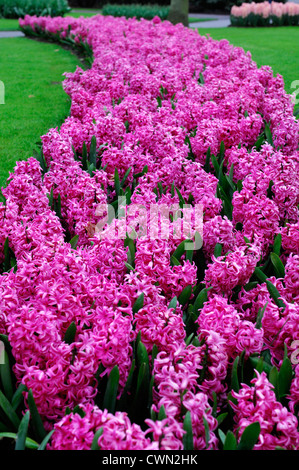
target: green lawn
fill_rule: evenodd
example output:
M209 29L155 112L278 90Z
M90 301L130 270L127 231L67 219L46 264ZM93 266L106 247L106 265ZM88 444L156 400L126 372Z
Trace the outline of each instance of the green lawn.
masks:
M40 141L40 136L44 134L52 127L59 126L70 112L70 100L62 88L63 73L67 71L74 71L79 60L75 55L55 44L39 42L25 38L0 38L0 79L5 85L5 104L0 105L0 188L4 185L9 173L14 168L16 160L25 159L32 155L33 148L37 148L36 143Z

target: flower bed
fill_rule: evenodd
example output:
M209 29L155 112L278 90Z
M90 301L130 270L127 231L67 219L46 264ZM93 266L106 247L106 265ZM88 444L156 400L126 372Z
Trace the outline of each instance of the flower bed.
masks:
M282 76L274 77L270 67L258 68L247 53L223 40L219 42L200 36L196 31L156 19L151 21L97 16L89 19L27 17L19 23L26 33L68 42L94 54L91 69L67 73L64 86L72 101L71 113L64 123L42 137L43 151L39 157L18 163L3 193L1 232L2 258L0 332L9 352L18 390L22 390L34 426L27 435L39 443L45 437L48 449L159 449L299 449L297 410L299 400L297 354L299 320L298 123L294 118L292 100L284 91ZM157 209L160 217L146 218L151 209ZM180 231L182 220L189 230Z
M230 17L232 26L238 26L242 27L247 26L251 27L262 26L295 26L299 25L299 5L291 2L284 3L271 1L271 3L266 1L261 3L244 3L239 6L234 5L231 9Z

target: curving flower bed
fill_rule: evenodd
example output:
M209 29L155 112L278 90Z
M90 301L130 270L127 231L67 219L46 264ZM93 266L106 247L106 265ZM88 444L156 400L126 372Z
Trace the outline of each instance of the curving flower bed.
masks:
M31 410L33 400L44 425L38 437L52 433L47 449L160 450L249 448L258 449L299 449L297 413L299 398L297 357L299 326L298 122L294 119L291 98L285 93L282 76L274 77L270 67L257 68L250 55L224 40L217 42L183 26L162 22L97 16L89 19L27 17L19 22L25 33L63 41L93 53L92 68L65 74L64 88L72 99L71 114L61 126L42 136L43 150L42 156L18 163L4 191L5 203L1 204L1 253L2 257L0 331L10 344L17 385L24 387L25 405ZM151 208L158 211L160 217L146 218ZM183 220L189 230L179 230ZM153 230L147 234L149 219ZM197 208L202 217L193 217ZM186 246L186 237L194 241Z

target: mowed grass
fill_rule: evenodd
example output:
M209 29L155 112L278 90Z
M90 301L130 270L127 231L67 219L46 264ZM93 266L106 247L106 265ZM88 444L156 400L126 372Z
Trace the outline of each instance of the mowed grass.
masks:
M4 83L5 91L5 103L0 105L0 187L4 186L9 174L13 169L17 160L26 159L33 155L33 149L37 149L40 142L40 137L53 127L59 126L70 112L70 99L63 89L62 84L64 72L72 72L80 62L77 56L55 44L41 42L25 38L0 38L0 80Z
M283 76L287 93L291 94L296 90L290 86L293 81L299 80L299 55L298 51L299 37L299 27L287 27L243 28L227 27L229 28L198 28L199 34L204 35L208 34L215 40L226 39L235 46L243 48L246 51L250 51L253 59L260 68L263 64L271 67L275 75L279 74Z

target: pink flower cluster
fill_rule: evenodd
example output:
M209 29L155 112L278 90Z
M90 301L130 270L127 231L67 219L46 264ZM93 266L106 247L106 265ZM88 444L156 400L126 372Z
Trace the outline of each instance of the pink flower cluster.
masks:
M19 23L24 30L90 45L94 58L92 68L65 74L64 88L72 99L71 112L60 128L52 129L42 137L45 173L34 158L18 163L3 193L7 202L1 204L0 241L2 261L5 239L16 258L16 268L2 273L0 279L0 332L8 335L15 361L14 371L18 381L32 389L37 407L47 429L55 429L49 449L89 449L96 429L104 429L97 442L101 449L183 449L184 422L188 410L191 416L195 449L219 449L214 402L216 396L217 413L226 411L233 360L245 350L245 360L269 348L274 364L279 365L283 357L285 344L290 348L293 341L299 339L298 266L299 244L298 123L294 117L291 99L285 92L282 77L274 77L270 67L258 68L249 54L223 40L217 42L181 25L174 26L157 18L151 21L96 16L89 19L27 17ZM185 253L175 261L173 256L182 239L174 237L175 220L168 220L172 233L168 239L143 237L141 229L132 247L122 238L100 236L96 228L101 219L96 207L116 200L115 168L121 181L131 168L123 187L132 204L162 206L180 202L180 197L203 208L203 245L191 261ZM162 420L146 419L142 426L131 422L125 411L109 413L95 405L99 387L116 365L120 374L118 398L124 390L134 357L133 344L139 334L151 359L154 345L159 351L153 362L153 410L157 414L164 408L166 416ZM298 397L298 370L294 368L289 411L276 402L264 377L254 385L264 392L256 395L256 408L248 414L242 404L252 399L252 388L241 390L235 412L238 427L257 419L269 427L263 430L260 445L268 448L274 442L282 446L299 448L294 412ZM285 279L271 278L287 306L284 310L276 306L264 282L251 289L246 288L259 261L266 260L277 235L281 234ZM207 151L217 156L223 144L225 149L223 159L226 175L232 168L232 216L228 217L218 191L218 173L205 167ZM194 342L186 341L186 315L201 282L208 288L208 296L194 324ZM92 173L83 168L84 145L90 153L94 135L97 143L97 164ZM268 124L273 137L273 145L266 141L258 148L256 143ZM105 227L105 234L116 233L113 228L123 228L119 217ZM269 443L268 437L276 422L279 436ZM258 311L266 305L261 327L256 324ZM75 328L71 342L65 339L72 324ZM142 294L143 303L136 313L133 307ZM65 413L79 405L82 413ZM221 243L222 254L216 257L215 248ZM204 422L209 426L209 439L207 443ZM169 304L175 296L178 300L176 308ZM186 302L182 300L189 287L190 295ZM195 264L195 258L200 252L204 256ZM77 236L76 248L69 241Z

